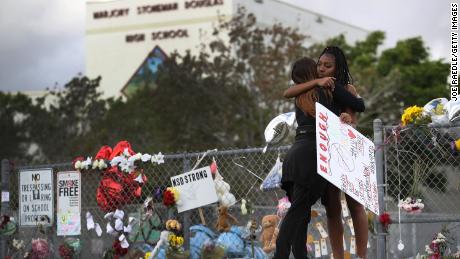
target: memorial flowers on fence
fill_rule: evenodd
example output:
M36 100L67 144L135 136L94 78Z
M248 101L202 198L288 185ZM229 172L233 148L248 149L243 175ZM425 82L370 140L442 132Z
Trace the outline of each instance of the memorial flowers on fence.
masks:
M179 193L177 189L177 188L172 187L168 187L163 193L163 203L166 207L170 208L176 206L179 201L180 197Z
M118 209L125 204L132 202L136 198L141 198L142 187L147 180L147 178L142 167L143 163L152 163L158 165L164 163L164 156L161 152L153 155L147 154L135 153L128 141L119 141L113 149L108 146L101 147L94 158L89 157L85 159L81 157L74 159L73 163L76 170L102 170L102 178L96 191L96 199L99 206L104 212L113 211Z
M419 125L426 124L430 122L431 122L431 118L428 116L424 114L424 111L422 107L419 107L415 105L405 109L401 117L401 122L402 126L406 126L411 124L415 125Z
M436 234L430 244L425 246L425 250L427 253L430 259L440 259L446 254L448 246L448 244L446 236L446 232L442 231L441 232Z
M409 197L403 200L400 200L398 207L399 207L405 211L412 214L417 214L421 212L423 210L424 206L421 199L413 198Z
M379 216L379 220L381 224L382 224L385 231L388 232L389 227L392 222L392 221L390 216L391 215L386 212L383 213L383 214Z
M81 249L81 244L80 239L76 238L66 238L63 243L59 246L59 255L64 259L70 259L74 258L80 253Z

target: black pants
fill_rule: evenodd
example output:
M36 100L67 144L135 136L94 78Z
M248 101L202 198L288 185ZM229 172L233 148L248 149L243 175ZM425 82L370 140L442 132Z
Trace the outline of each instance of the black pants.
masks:
M305 187L294 183L291 190L288 191L288 196L291 201L291 206L288 211L282 222L276 242L276 249L274 258L279 259L288 259L292 248L292 253L296 259L303 259L308 258L306 248L308 227L311 217L311 207L320 197L321 193L316 193Z

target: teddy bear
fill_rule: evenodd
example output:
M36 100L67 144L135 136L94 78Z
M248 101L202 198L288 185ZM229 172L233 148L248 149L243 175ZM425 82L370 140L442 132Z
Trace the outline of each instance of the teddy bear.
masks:
M262 232L260 236L260 241L263 247L263 251L267 253L269 253L275 250L276 244L276 239L279 231L278 226L280 219L277 215L267 215L263 217L262 222Z
M219 232L227 232L229 231L231 226L230 222L234 222L232 223L237 225L238 221L235 217L228 213L228 208L225 206L221 205L218 209L218 218L216 223L216 227Z

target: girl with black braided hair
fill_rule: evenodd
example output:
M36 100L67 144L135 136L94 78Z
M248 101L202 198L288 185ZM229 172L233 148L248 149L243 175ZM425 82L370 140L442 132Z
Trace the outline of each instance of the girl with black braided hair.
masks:
M317 71L320 78L325 78L329 79L327 83L322 86L328 88L332 91L334 103L339 104L341 120L348 123L355 125L357 120L356 113L364 111L364 105L358 107L355 102L340 97L347 91L357 97L356 89L350 84L352 80L348 67L344 53L340 48L333 46L325 48L320 57L317 63ZM329 184L325 194L321 199L326 208L328 224L329 235L334 257L339 259L344 258L343 237L343 227L341 213L340 190L331 184ZM363 205L362 205L347 195L345 195L350 213L352 218L356 236L357 255L361 258L366 258L367 251L368 231L368 225L367 216ZM286 98L296 97L310 91L314 86L313 81L308 82L291 87L283 93Z

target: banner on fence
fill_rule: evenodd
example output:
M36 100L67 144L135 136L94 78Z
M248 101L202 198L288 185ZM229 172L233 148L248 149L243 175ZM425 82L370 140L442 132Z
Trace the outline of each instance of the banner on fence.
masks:
M53 178L52 169L41 169L37 170L24 170L19 172L19 206L20 226L36 226L38 221L41 224L48 226L52 225L54 212L53 203Z
M57 236L80 235L81 231L81 174L77 171L68 171L66 172L59 172L57 176Z
M217 202L218 198L216 192L214 183L209 166L202 168L171 177L171 182L173 187L177 188L180 198L180 202L177 207L179 213L185 211L207 205L212 203Z
M320 104L316 102L316 129L317 151L317 169L319 174L377 215L379 215L377 180L375 158L375 144L349 125L341 123L339 117Z

